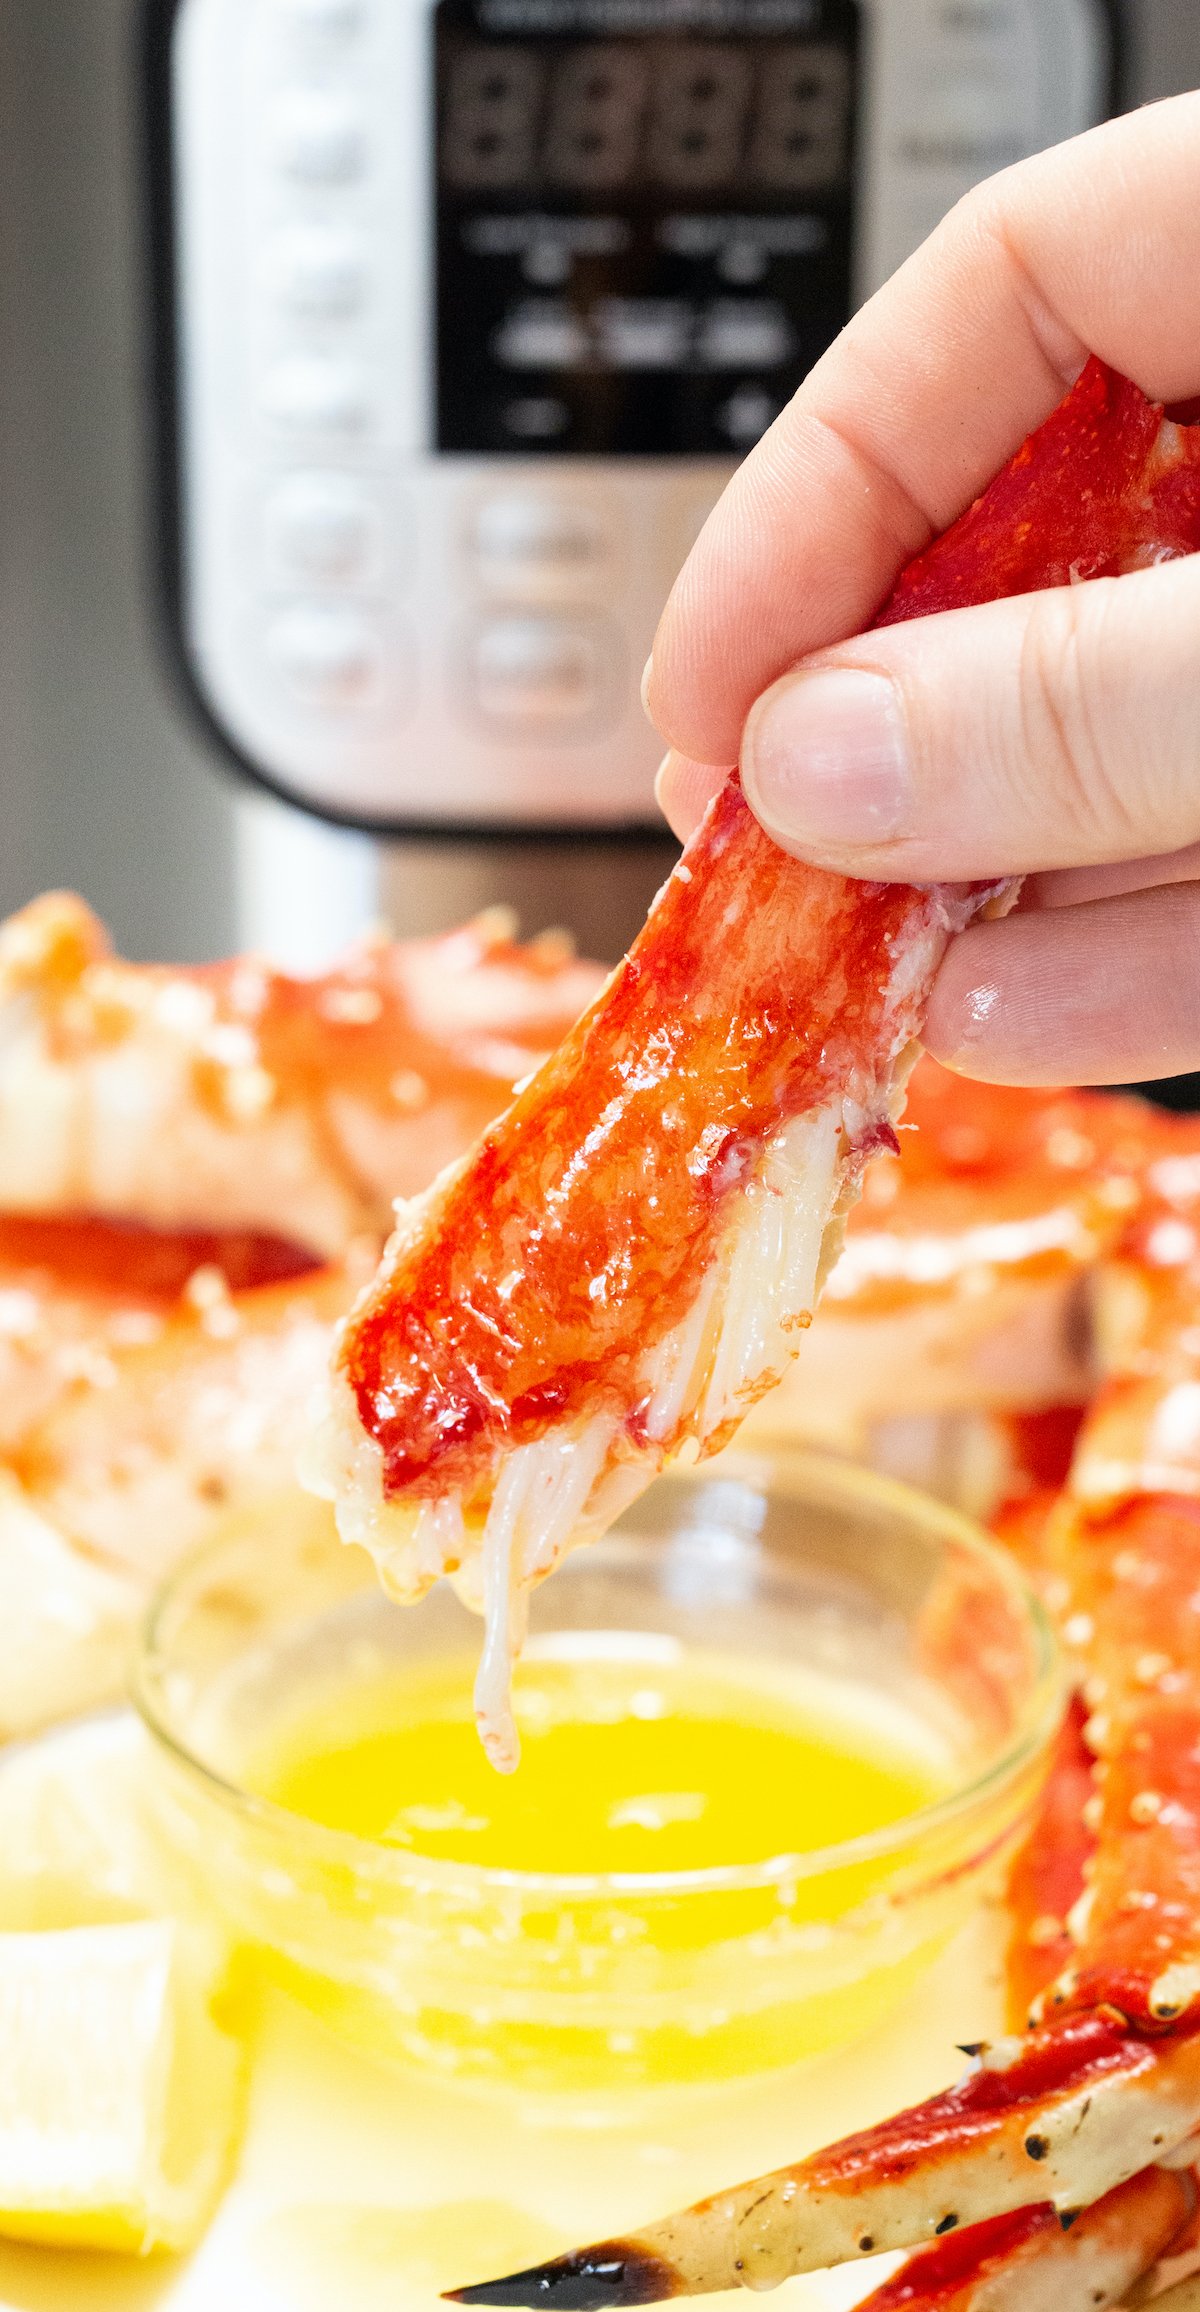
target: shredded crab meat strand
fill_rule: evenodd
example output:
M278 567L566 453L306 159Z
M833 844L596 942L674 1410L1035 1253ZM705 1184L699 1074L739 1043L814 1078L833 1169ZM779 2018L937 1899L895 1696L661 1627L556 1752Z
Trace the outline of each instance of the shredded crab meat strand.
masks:
M757 1394L779 1377L793 1352L789 1334L801 1326L801 1315L815 1308L818 1274L831 1210L835 1204L843 1121L832 1106L815 1117L798 1121L769 1145L757 1173L745 1192L745 1207L729 1249L728 1268L722 1292L717 1343L703 1395L700 1425L705 1435L740 1417Z
M527 1446L512 1456L502 1474L490 1507L483 1556L485 1639L477 1671L474 1701L476 1723L487 1755L498 1772L512 1774L519 1764L520 1747L511 1698L511 1670L524 1637L520 1556L526 1517L536 1483L539 1446Z
M718 1321L724 1279L715 1263L701 1282L690 1314L663 1343L658 1360L658 1377L646 1411L645 1424L648 1437L659 1444L675 1432L693 1412L703 1390L712 1359L712 1341Z
M512 1669L525 1639L529 1588L547 1563L556 1563L577 1527L597 1468L608 1449L609 1437L603 1423L595 1420L581 1440L552 1437L519 1449L506 1462L490 1506L482 1550L485 1634L475 1687L475 1718L486 1753L499 1772L513 1773L520 1762L520 1747L511 1698Z

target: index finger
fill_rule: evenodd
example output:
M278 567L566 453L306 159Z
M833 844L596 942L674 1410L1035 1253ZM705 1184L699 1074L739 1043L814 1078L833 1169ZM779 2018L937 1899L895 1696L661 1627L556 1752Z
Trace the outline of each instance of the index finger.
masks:
M737 474L707 523L674 588L656 635L646 701L654 721L676 750L704 764L736 762L746 714L761 692L804 655L862 630L904 564L963 511L1053 408L1092 352L1133 378L1152 399L1174 404L1200 392L1200 95L1191 93L1119 120L1004 172L969 196L844 331Z

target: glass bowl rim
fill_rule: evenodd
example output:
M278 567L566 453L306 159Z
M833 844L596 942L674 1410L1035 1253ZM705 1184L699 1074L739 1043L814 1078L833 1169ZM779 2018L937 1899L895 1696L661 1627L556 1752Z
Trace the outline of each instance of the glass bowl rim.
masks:
M1006 1593L1032 1641L1035 1674L1015 1728L996 1757L962 1784L874 1831L805 1852L772 1856L761 1862L672 1871L626 1872L538 1872L432 1857L321 1824L223 1774L192 1750L157 1707L152 1684L161 1623L187 1585L230 1541L223 1529L186 1555L160 1582L140 1623L128 1684L133 1707L153 1741L218 1803L248 1824L286 1834L305 1851L371 1879L421 1883L446 1893L521 1895L543 1901L618 1900L752 1891L800 1883L920 1845L985 1807L1051 1746L1068 1694L1064 1660L1047 1610L1012 1557L966 1514L901 1481L813 1449L737 1447L729 1451L726 1474L754 1472L768 1493L803 1499L815 1477L849 1507L866 1502L920 1524L945 1547L955 1542ZM663 1476L719 1481L720 1466L664 1470ZM593 1557L621 1535L622 1519L586 1551Z

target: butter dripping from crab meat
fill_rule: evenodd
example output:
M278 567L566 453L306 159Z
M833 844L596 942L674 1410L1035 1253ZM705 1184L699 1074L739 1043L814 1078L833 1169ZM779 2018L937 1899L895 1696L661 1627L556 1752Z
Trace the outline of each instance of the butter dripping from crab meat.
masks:
M511 1672L525 1635L528 1592L574 1547L597 1536L642 1490L682 1438L719 1439L780 1378L810 1321L822 1285L841 1248L845 1217L867 1156L892 1138L889 1121L872 1122L849 1102L835 1101L795 1120L770 1141L737 1199L736 1214L684 1318L648 1355L641 1375L643 1450L636 1459L620 1459L621 1419L611 1411L596 1411L576 1430L550 1433L507 1454L484 1519L473 1525L458 1493L380 1512L378 1452L349 1419L341 1429L344 1470L358 1494L359 1511L353 1526L342 1512L342 1533L371 1547L388 1593L410 1601L446 1570L466 1603L484 1614L485 1634L476 1688L476 1721L489 1758L502 1773L514 1771L521 1755L511 1700ZM893 1103L898 1109L914 1053L906 1048L897 1063ZM327 1463L310 1464L304 1479L332 1493Z

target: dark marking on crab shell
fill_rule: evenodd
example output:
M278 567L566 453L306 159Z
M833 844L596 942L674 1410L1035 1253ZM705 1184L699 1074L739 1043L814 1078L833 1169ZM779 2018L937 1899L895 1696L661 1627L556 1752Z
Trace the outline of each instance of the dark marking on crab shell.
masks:
M679 2272L634 2243L615 2240L491 2281L444 2292L446 2299L468 2305L534 2308L551 2304L557 2312L607 2312L608 2307L641 2305L671 2298L683 2292L684 2284Z

